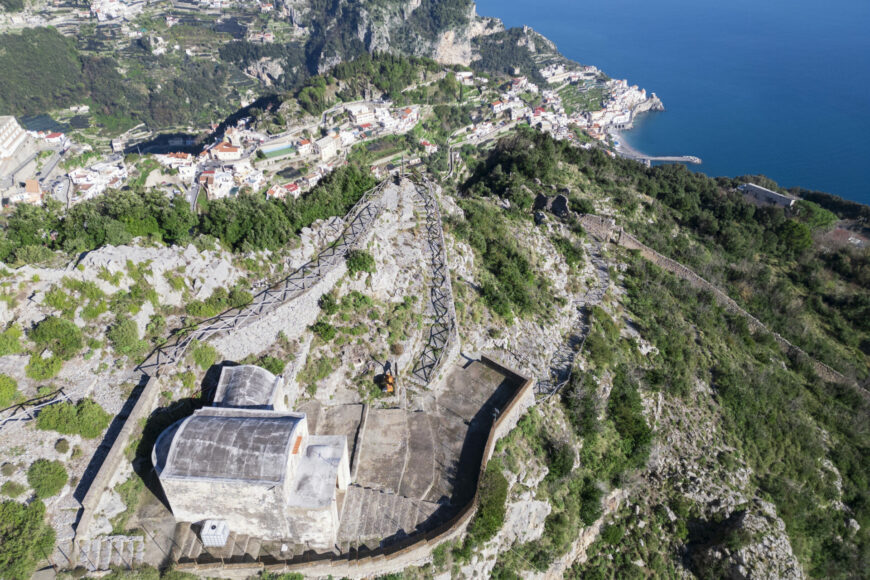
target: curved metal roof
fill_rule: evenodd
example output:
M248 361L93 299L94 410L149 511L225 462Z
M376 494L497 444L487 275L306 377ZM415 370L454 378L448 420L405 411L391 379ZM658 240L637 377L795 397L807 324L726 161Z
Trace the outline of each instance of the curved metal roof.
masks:
M162 478L201 478L276 483L282 482L287 474L287 464L296 428L305 418L304 414L290 414L271 411L248 411L236 409L211 409L202 409L192 416L184 420L174 434L166 433L172 438L160 476Z

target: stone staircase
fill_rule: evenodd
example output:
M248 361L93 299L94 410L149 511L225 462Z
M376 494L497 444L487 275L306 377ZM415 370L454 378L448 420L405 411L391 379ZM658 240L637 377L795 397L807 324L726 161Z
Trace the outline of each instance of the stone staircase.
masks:
M89 540L81 541L79 545L80 550L78 560L80 565L84 566L89 572L102 571L115 567L130 569L143 564L145 548L143 536L136 536L113 535L99 537Z
M410 498L393 493L351 484L346 493L338 536L339 547L344 551L364 545L372 549L377 547L383 539L387 544L391 538L399 539L416 532L417 528L428 521L440 506L434 503ZM431 521L425 527L430 527Z
M225 545L221 547L204 547L196 529L190 523L180 523L177 528L171 556L172 560L177 562L196 561L200 562L215 561L228 561L237 562L256 561L260 554L261 540L247 535L230 532L229 536Z

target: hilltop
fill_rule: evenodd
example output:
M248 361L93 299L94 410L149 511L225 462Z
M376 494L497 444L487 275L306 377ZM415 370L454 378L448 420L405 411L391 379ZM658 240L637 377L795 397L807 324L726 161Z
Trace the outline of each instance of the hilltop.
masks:
M552 43L528 29L504 30L498 21L478 17L471 2L333 2L300 1L240 6L236 19L247 27L241 39L219 27L220 12L190 16L196 6L156 4L98 31L141 25L148 31L111 57L124 37L86 32L76 39L46 27L5 33L0 58L21 83L0 95L15 112L42 113L87 102L89 126L60 137L34 131L23 146L34 156L22 166L47 191L33 200L16 188L0 239L0 520L0 576L24 579L43 566L65 574L158 579L229 573L272 580L280 575L429 578L858 577L870 564L870 443L866 428L870 407L870 257L867 207L815 191L783 189L763 176L709 178L679 165L648 166L618 155L607 132L662 104L653 94L560 57ZM352 482L333 496L339 525L334 545L313 547L290 538L268 541L234 530L224 547L204 546L197 522L176 521L153 464L157 437L170 426L212 406L222 371L239 363L266 369L284 396L277 405L305 413L312 434L345 437ZM26 76L52 59L56 85ZM108 139L140 120L151 129L127 132L110 154ZM386 362L396 377L396 391L385 389Z

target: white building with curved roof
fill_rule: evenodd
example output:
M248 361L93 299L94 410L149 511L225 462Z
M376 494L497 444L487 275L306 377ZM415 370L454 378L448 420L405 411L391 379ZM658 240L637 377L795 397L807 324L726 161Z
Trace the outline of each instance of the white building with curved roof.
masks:
M211 520L224 520L231 531L267 540L285 540L314 547L333 547L339 527L339 501L350 480L347 440L345 436L310 436L306 414L271 409L271 402L278 388L274 375L244 367L225 367L222 373L216 397L217 406L204 408L170 426L159 436L152 453L152 461L176 521L195 523Z

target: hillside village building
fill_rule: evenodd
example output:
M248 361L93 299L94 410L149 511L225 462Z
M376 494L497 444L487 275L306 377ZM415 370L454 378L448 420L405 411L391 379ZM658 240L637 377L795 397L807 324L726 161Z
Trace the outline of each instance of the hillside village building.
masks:
M13 156L17 150L25 141L27 134L20 126L14 117L10 116L0 116L0 159L5 159Z
M316 145L321 157L321 161L327 161L335 157L338 153L339 138L338 135L328 135L316 141Z
M221 161L233 161L241 159L242 153L241 147L230 144L229 142L223 141L211 149L210 153L213 159Z
M357 106L353 107L349 106L347 108L350 118L353 124L358 126L367 123L371 123L375 122L376 118L374 110L368 106L362 105L364 106Z
M230 531L267 540L287 540L317 548L330 548L335 544L339 526L338 493L346 491L350 478L346 436L309 436L306 414L284 411L288 401L282 390L283 380L256 366L224 367L217 389L214 407L204 408L172 425L159 436L152 453L152 461L176 521L191 522L215 521L224 522Z

